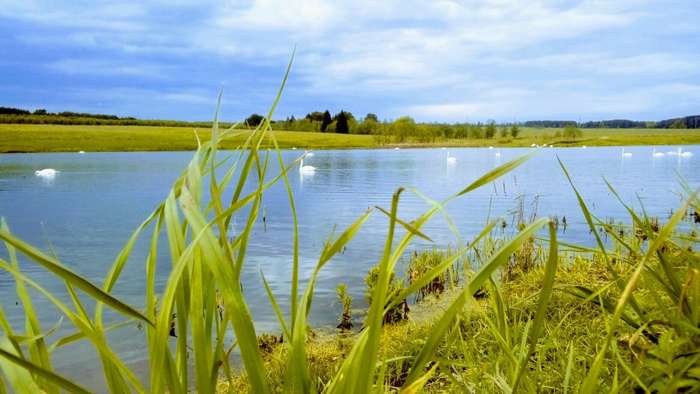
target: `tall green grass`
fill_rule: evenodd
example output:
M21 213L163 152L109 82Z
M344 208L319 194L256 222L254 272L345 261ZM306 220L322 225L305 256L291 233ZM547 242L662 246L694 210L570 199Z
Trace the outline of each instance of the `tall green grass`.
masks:
M7 248L7 258L0 258L0 268L13 275L25 316L25 330L15 331L0 309L0 392L88 392L86 388L55 373L51 354L58 348L76 341L90 341L99 357L109 392L215 392L219 379L231 379L238 366L231 363L232 353L238 351L250 390L259 394L273 391L245 294L241 286L241 272L247 260L248 244L259 215L264 192L280 181L286 187L293 220L293 244L288 261L292 267L289 311L282 311L265 277L261 278L282 332L286 355L282 388L286 392L370 393L396 389L408 393L417 392L438 375L450 375L452 361L440 355L445 347L458 350L463 321L475 306L474 295L488 287L495 318L488 324L506 361L493 376L499 388L506 392L539 391L536 379L531 379L532 362L541 362L538 347L542 344L550 300L555 290L555 274L560 261L555 223L545 217L526 224L513 238L499 243L467 278L438 318L417 352L410 356L397 387L386 387L386 371L395 360L381 359L379 351L387 311L452 269L455 263L480 245L495 225L491 222L472 242L416 275L408 286L392 291L392 274L416 237L431 240L421 229L433 216L443 213L448 203L490 183L524 163L531 155L523 156L490 171L442 202L431 201L427 211L415 219L400 218L398 206L405 189L395 191L390 207L366 211L338 235L328 238L310 277L302 278L299 266L299 234L294 197L287 175L298 162L284 163L270 124L290 68L264 122L252 132L234 155L220 159L219 145L238 134L236 126L220 131L218 124L218 104L210 141L200 141L197 151L166 197L130 237L101 284L94 284L71 270L59 260L18 239L3 220L0 235ZM609 307L609 332L583 384L582 392L594 392L602 369L607 365L619 324L629 324L643 336L662 340L666 334L657 332L659 324L690 343L672 356L681 360L672 384L684 388L697 372L699 300L697 255L675 244L673 231L686 207L698 202L694 193L683 208L658 232L651 231L646 217L633 215L635 223L646 232L649 241L628 247L630 270L621 275L602 241L594 253L603 255L616 279L611 285L620 289L612 303L600 302L600 290L581 286L563 289L585 301ZM385 214L389 223L384 248L377 261L377 276L363 330L356 336L349 353L327 381L314 381L307 356L308 324L318 274L357 233L373 212ZM531 243L543 228L549 228L547 257L541 264L544 271L534 315L527 318L524 330L516 331L509 324L512 312L493 275L511 262L522 246ZM145 326L150 374L146 382L138 379L135 373L108 344L107 332L130 322ZM129 259L137 239L148 238L150 250L146 259L146 289L142 306L130 306L112 294ZM38 319L29 288L48 299L76 330L72 335L55 340ZM20 271L18 253L63 281L72 303L64 302ZM634 298L634 289L644 280L659 282L659 306L640 305ZM167 251L171 264L163 293L156 294L156 260ZM655 380L635 375L634 368L625 364L625 370L646 390L658 387ZM110 325L104 324L105 307L121 314L123 321ZM597 223L579 196L580 204L597 240ZM229 227L234 215L246 223L235 233ZM94 313L89 313L80 295L96 301ZM271 145L277 149L266 151L260 147ZM666 370L660 367L656 374L663 375Z

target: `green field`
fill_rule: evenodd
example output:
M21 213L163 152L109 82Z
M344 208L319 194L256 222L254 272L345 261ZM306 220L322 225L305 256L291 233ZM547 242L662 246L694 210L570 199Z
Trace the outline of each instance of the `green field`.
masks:
M582 138L571 140L556 136L558 129L550 128L522 128L521 135L516 139L509 138L437 140L433 142L412 142L397 144L390 143L381 144L375 136L310 132L274 131L281 148L343 149L348 148L370 148L399 146L406 147L451 146L529 146L533 144L552 144L563 146L671 145L688 144L700 144L700 130L658 129L584 129ZM196 149L197 144L194 129L186 127L122 126L46 125L10 124L0 124L0 152L36 152L87 151L171 151ZM242 131L241 134L223 142L223 148L234 148L240 144L248 134ZM204 140L209 139L209 130L199 129L198 134Z

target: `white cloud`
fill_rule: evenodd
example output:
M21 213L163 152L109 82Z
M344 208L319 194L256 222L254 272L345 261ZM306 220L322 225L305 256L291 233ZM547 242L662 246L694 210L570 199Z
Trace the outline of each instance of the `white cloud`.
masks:
M17 38L28 44L47 43L113 51L127 61L87 59L83 68L75 58L58 59L49 67L68 74L100 74L161 78L163 67L138 58L163 55L184 61L192 59L239 62L254 67L284 66L294 44L298 49L293 74L297 94L313 98L321 107L328 98L376 97L384 103L389 116L399 115L401 111L415 111L417 116L448 118L467 116L495 117L551 111L552 116L580 111L587 114L608 111L633 112L659 103L643 91L647 85L664 86L697 74L698 55L672 45L648 45L636 36L641 30L653 37L654 25L677 17L685 1L678 0L678 7L659 6L649 0L621 0L613 2L594 0L534 0L524 3L519 0L403 0L375 1L303 0L204 1L180 0L173 2L120 2L103 0L96 3L68 2L58 5L48 0L11 0L0 11L0 17L34 23L44 27L63 29L61 35L48 35L44 32L26 33ZM698 28L684 23L678 34L698 34ZM606 93L612 84L622 91ZM169 16L181 13L179 21Z
M170 67L166 65L152 64L140 64L136 62L112 61L93 59L64 59L48 64L49 69L65 74L72 75L111 76L144 77L159 79L167 78L167 72Z

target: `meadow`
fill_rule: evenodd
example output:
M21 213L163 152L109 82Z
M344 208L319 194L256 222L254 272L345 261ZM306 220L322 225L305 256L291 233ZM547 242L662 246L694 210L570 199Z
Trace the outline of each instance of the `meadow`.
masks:
M398 147L429 147L440 146L473 147L489 146L520 147L548 144L559 146L679 145L700 143L700 131L696 129L583 129L583 136L575 139L561 137L561 129L551 128L521 128L517 138L507 137L446 139L448 138L410 139L398 142L375 135L347 134L273 130L280 148L336 149ZM209 129L196 129L188 127L120 126L0 124L0 152L49 152L90 151L170 151L193 150L197 148L197 137L206 142L211 136ZM239 146L250 135L251 131L241 131L221 141L221 148L230 149ZM266 141L261 147L271 147Z

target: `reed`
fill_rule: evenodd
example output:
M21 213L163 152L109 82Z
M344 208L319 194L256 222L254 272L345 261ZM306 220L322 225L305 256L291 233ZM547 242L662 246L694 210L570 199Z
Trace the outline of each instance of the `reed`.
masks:
M24 330L13 329L0 307L0 392L90 392L86 388L59 375L52 366L52 352L70 342L89 341L98 355L109 392L214 393L222 380L231 382L243 368L245 387L254 393L289 392L367 393L394 390L411 393L441 382L457 390L475 388L465 383L482 349L488 349L494 361L483 372L491 389L510 392L545 390L541 371L559 370L561 386L588 393L606 385L613 391L632 386L647 390L698 390L700 378L700 270L696 236L681 236L674 230L690 207L699 210L697 192L690 192L687 201L663 226L628 207L635 227L647 237L621 237L592 215L578 191L573 188L599 248L559 244L555 223L547 218L533 218L508 240L487 241L495 223L490 223L470 243L420 267L405 286L395 286L396 267L416 238L431 240L422 227L453 200L489 184L525 162L531 155L520 157L490 171L441 202L431 201L426 212L414 219L401 218L398 206L405 189L395 191L390 207L369 210L337 235L328 238L309 277L303 278L299 266L299 231L288 173L298 162L284 163L270 123L290 69L264 121L250 133L234 154L221 158L220 144L243 133L233 126L222 131L215 115L210 140L198 142L198 149L165 198L133 233L99 285L73 272L68 265L17 238L3 220L0 231L8 256L0 259L0 268L13 276L25 317ZM348 340L342 359L321 378L309 346L309 317L319 272L347 245L372 213L385 215L389 224L383 252L378 256L369 293L370 303L362 331ZM261 277L282 334L281 345L268 346L270 339L257 334L241 283L241 272L247 261L248 243L258 220L265 191L277 182L285 184L293 219L293 245L288 258L292 268L289 310L283 312L265 277ZM384 338L392 328L384 324L387 312L439 281L461 275L455 263L476 254L459 281L410 352L389 358L381 349ZM608 330L594 358L581 357L577 346L565 345L562 337L573 310L553 310L551 300L561 303L562 297L576 298L577 307L599 310ZM107 333L126 324L140 324L145 328L150 376L143 382L108 344ZM566 266L559 247L582 259L598 261L607 280L588 287L583 279L574 284L554 281ZM131 306L112 294L128 264L146 264L147 285L142 306ZM31 294L39 294L51 302L74 328L74 334L55 340L44 323L38 320ZM41 286L20 269L20 263L37 265L64 281L70 304ZM172 261L166 285L160 294L155 293L156 261L163 254ZM525 255L542 257L528 260L519 279L496 280L497 274ZM144 237L151 245L145 262L129 261L135 242ZM513 298L515 284L525 282L535 274L538 279L526 299ZM618 346L624 334L630 343L647 345L643 358ZM122 316L122 321L107 326L103 319L106 307ZM598 232L601 225L619 247L611 251ZM279 347L278 371L269 371L269 356ZM234 216L245 225L234 233L229 225ZM232 365L232 352L240 354L241 365ZM539 244L534 242L545 227L549 231ZM95 301L94 311L90 312L83 299ZM482 332L488 343L474 337L475 332ZM565 359L550 353L564 349Z

